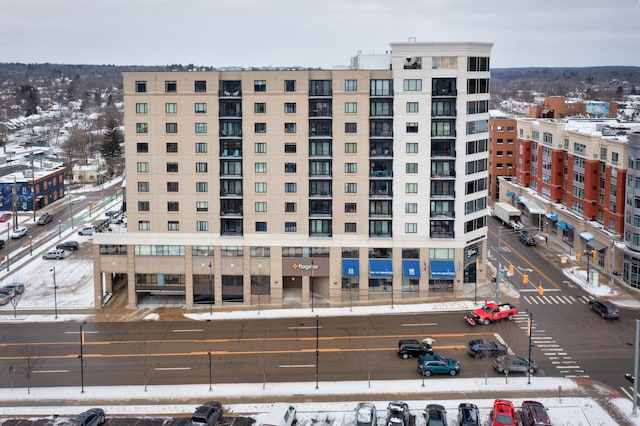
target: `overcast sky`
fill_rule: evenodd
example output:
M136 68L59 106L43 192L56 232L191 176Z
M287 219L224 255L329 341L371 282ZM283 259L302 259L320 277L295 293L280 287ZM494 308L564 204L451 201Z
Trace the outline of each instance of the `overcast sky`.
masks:
M327 0L124 0L2 0L0 27L0 62L139 65L193 64L207 66L303 66L329 68L335 65L346 65L358 51L384 53L392 42L405 42L414 36L418 42L457 41L493 42L492 67L640 65L640 0Z

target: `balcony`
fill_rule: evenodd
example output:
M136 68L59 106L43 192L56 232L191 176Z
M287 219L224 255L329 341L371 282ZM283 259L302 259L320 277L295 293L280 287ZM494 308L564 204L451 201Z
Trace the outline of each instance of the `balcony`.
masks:
M221 219L221 230L220 234L224 236L242 236L243 232L242 219L237 219Z

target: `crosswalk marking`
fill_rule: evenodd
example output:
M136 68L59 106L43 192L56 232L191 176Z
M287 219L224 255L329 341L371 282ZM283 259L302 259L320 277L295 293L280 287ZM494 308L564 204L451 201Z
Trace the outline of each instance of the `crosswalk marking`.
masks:
M594 298L591 296L585 296L583 295L576 298L576 297L568 295L521 295L521 298L525 300L527 304L534 305L564 304L569 304L580 303L585 304Z
M622 393L626 395L628 399L632 400L633 402L633 387L625 388L627 387L620 387ZM638 398L639 399L640 401L640 398Z

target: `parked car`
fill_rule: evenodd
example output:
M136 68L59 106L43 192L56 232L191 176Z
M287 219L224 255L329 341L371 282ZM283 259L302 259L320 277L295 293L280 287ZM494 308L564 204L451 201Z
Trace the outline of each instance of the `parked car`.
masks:
M104 422L105 418L105 413L103 409L99 408L92 408L78 415L71 423L71 425L76 426L93 426L100 425Z
M430 376L433 374L448 374L455 377L460 371L460 365L458 361L451 359L441 357L437 355L427 355L425 356L420 356L418 362L418 372L425 376Z
M7 284L0 288L0 290L3 289L7 289L12 291L16 294L21 294L23 293L25 288L24 284L20 283L14 283L16 282Z
M71 240L73 241L67 241L60 243L56 245L56 249L66 250L70 251L74 250L78 250L79 248L80 242L76 241Z
M38 218L38 219L36 223L38 225L44 225L50 223L53 219L53 214L47 212Z
M63 259L65 256L65 251L60 249L52 249L45 253L42 257L44 259L57 259L55 260Z
M458 407L458 422L459 426L479 426L480 424L478 407L474 404L470 403L460 403Z
M531 235L527 234L520 234L518 238L518 240L522 243L527 246L534 246L536 245L536 241L535 240Z
M82 228L79 229L78 234L79 235L92 235L97 231L94 225L92 224L85 224L87 225L83 225Z
M187 424L189 426L213 426L217 424L222 418L222 406L220 402L214 401L208 401L198 407Z
M404 339L399 341L397 351L399 356L405 359L412 357L417 357L423 355L433 354L433 350L431 346L415 339Z
M484 339L476 339L468 342L468 353L472 356L477 358L498 356L507 354L507 347L497 342L491 341Z
M270 412L266 414L266 415L260 423L261 426L291 426L295 420L296 412L296 408L290 404L284 403L278 403L273 406Z
M426 426L447 426L446 413L444 406L437 404L428 404L425 409L425 414Z
M377 413L375 405L371 403L367 402L363 402L357 404L355 412L356 414L356 426L377 426Z
M493 367L498 372L508 374L512 372L526 372L535 373L537 369L537 364L533 361L521 356L515 355L504 355L495 357Z
M5 292L7 293L0 292L0 306L8 304L14 296L15 293L11 292Z
M18 227L11 229L10 233L9 234L11 239L18 239L26 235L27 233L27 228L23 226L18 226Z
M620 314L619 309L611 302L606 300L600 299L589 300L589 307L603 318L610 319L620 319Z
M523 426L546 426L551 424L547 411L543 404L537 401L523 401L522 403L520 416L521 420Z
M4 214L0 215L0 222L5 222L9 221L12 217L12 213L2 213Z
M398 401L394 401L389 403L387 409L387 426L409 426L410 418L410 411L409 407L407 403Z
M493 408L490 415L490 418L493 426L504 426L517 425L517 419L516 414L513 403L511 401L499 399L494 400Z
M6 243L5 240L1 239L0 240L0 249L4 248Z

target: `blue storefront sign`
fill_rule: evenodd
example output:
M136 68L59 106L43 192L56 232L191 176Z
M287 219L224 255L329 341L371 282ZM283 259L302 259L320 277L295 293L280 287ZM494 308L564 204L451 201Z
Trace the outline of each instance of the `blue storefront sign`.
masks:
M342 259L342 277L359 277L359 259Z
M381 278L392 277L393 275L392 261L387 259L376 259L374 260L369 260L369 276L373 278Z
M403 260L403 276L406 278L420 278L420 261L416 259L410 260Z

